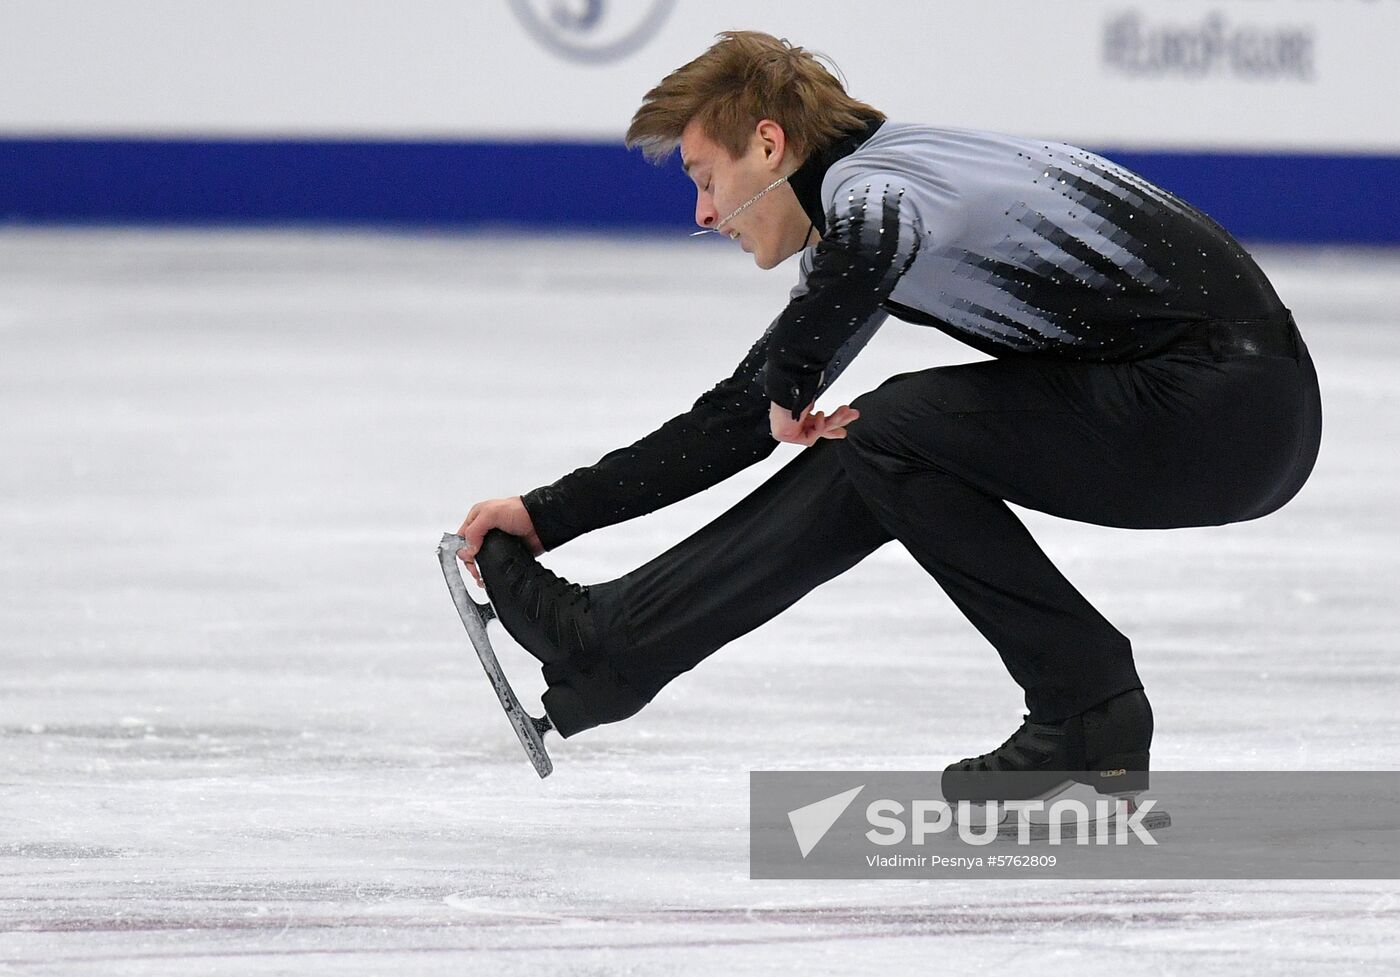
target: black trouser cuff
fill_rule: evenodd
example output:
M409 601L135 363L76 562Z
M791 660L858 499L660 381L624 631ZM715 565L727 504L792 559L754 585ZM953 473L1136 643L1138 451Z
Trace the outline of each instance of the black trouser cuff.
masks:
M545 710L556 731L565 738L593 727L626 719L641 710L650 700L638 692L609 666L601 663L593 664L584 669L567 661L546 664L542 670L549 686L542 698Z
M1141 681L1135 674L1113 685L1097 685L1093 689L1075 690L1063 690L1060 694L1039 696L1029 692L1026 697L1027 708L1031 722L1050 724L1063 722L1090 710L1128 691L1144 689Z

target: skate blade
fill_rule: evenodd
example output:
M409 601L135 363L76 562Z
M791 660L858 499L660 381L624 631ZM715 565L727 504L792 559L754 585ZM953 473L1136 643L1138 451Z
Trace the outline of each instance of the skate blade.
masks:
M1091 843L1100 837L1113 838L1118 830L1119 813L1114 813L1103 819L1092 819L1084 825L1083 834ZM1154 809L1137 818L1136 822L1142 830L1150 832L1170 827L1172 823L1169 812ZM1003 816L996 833L999 839L1015 840L1021 838L1021 817L1013 811ZM1046 841L1052 839L1052 826L1047 822L1030 820L1027 825L1025 836L1028 841ZM1076 841L1080 833L1080 824L1065 818L1060 827L1059 838L1063 841Z
M1142 830L1150 832L1170 827L1172 823L1169 812L1154 808L1138 815L1138 792L1110 795L1101 794L1084 784L1069 781L1030 799L1048 805L1057 800L1076 800L1082 803L1089 818L1082 821L1082 833L1090 841L1114 836L1118 830L1120 818L1131 818ZM1018 809L1012 801L1008 806L997 806L996 836L1001 839L1025 839L1031 841L1051 840L1055 833L1043 810L1034 812ZM974 804L969 806L967 822L979 831L991 830L986 805ZM1078 839L1081 831L1081 818L1060 818L1058 835L1061 840L1071 841ZM953 807L956 823L961 805Z
M468 593L456 553L466 544L462 536L445 533L438 549L438 555L443 574L463 624L502 707L516 732L521 744L540 778L548 776L554 769L542 739L543 733L553 728L547 715L537 718L527 714L510 685L496 658L485 626L496 616L493 607L487 602L478 603Z

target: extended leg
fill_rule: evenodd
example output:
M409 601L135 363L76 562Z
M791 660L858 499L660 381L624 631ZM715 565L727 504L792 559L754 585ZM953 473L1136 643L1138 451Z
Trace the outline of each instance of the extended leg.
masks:
M823 440L810 447L739 503L684 541L625 576L590 588L598 607L611 611L627 641L608 656L611 664L649 700L665 684L725 644L763 624L821 584L844 572L892 538L872 515L839 463L835 441Z
M892 537L874 518L847 477L832 441L824 440L811 447L723 515L652 561L616 580L584 588L560 578L536 562L520 540L495 530L486 535L478 560L493 606L506 629L541 661L548 686L543 703L556 729L565 736L637 713L667 683L728 642L762 624L820 584L847 570Z
M645 706L664 685L728 642L763 624L814 588L845 571L891 538L865 505L845 474L832 441L824 440L807 449L747 497L699 531L646 564L616 580L580 588L540 567L515 538L489 533L479 557L487 588L506 628L544 663L545 707L556 729L566 737L590 727L627 718Z

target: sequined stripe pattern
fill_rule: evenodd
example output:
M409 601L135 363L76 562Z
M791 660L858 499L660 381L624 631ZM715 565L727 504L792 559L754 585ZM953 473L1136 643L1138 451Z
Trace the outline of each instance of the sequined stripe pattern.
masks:
M982 234L932 250L924 278L938 287L918 295L923 310L958 330L972 333L1009 351L1041 352L1058 350L1071 359L1133 359L1165 345L1192 320L1204 316L1217 297L1238 294L1251 260L1226 232L1198 209L1097 156L1071 147L1047 147L1042 158L1018 151L1031 185L1022 196L1009 198L997 213L1002 229L993 234L994 219L984 222Z
M865 328L870 319L883 316L880 307L916 256L921 238L919 224L907 210L902 186L873 182L857 185L834 203L827 216L828 233L817 246L804 293L795 296L778 321L769 350L765 386L769 398L790 410L795 419L835 377L829 373L838 353L853 355L847 344L862 332L867 340L875 327Z

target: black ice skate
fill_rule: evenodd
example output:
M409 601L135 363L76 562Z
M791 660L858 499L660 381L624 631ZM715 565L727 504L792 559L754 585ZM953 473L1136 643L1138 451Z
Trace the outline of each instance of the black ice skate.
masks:
M616 625L617 609L598 599L597 589L569 582L539 563L521 538L494 529L486 533L475 559L494 614L513 639L542 663L547 687L542 701L551 726L564 738L600 724L618 721L636 713L649 701L617 673L605 655L605 647L625 647Z
M1019 729L996 750L949 765L941 776L944 799L953 806L962 801L977 805L1022 801L1050 801L1077 783L1091 786L1095 792L1121 800L1120 810L1130 814L1136 809L1137 798L1149 786L1149 753L1153 729L1152 710L1142 689L1125 692L1078 715L1057 723L1037 723L1027 717ZM1169 826L1170 818L1163 812L1155 812L1142 822L1149 829ZM1016 834L1016 824L1004 824L1003 834Z
M522 745L540 777L547 777L552 770L552 763L544 746L542 735L553 727L549 715L539 718L532 717L524 710L499 665L485 627L495 615L491 605L477 602L469 595L462 577L456 554L466 543L462 536L445 533L438 549L439 562L463 624L502 706L515 729Z
M596 646L588 588L565 580L539 563L521 538L493 529L486 533L476 560L490 602L503 626L520 645L545 664L590 656Z

